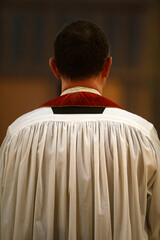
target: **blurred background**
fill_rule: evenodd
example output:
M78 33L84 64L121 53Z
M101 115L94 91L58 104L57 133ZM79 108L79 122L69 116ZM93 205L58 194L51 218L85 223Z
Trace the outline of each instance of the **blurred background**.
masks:
M119 104L125 109L141 116L153 123L160 135L160 5L158 1L152 0L140 0L138 1L130 0L33 0L4 0L0 2L0 144L6 133L7 127L19 116L38 107L45 102L60 95L60 82L54 78L48 65L48 60L52 56L53 40L57 32L62 28L63 24L80 18L93 21L99 25L105 32L110 42L111 48L111 55L113 59L113 65L102 96L109 98Z

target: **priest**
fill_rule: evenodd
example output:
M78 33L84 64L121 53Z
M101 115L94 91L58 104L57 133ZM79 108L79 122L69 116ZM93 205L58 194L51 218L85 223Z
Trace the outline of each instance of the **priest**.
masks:
M155 129L151 123L136 115L124 110L115 103L102 96L102 91L110 70L112 59L110 55L108 41L103 31L94 23L84 20L77 20L67 25L57 34L54 44L54 56L49 61L50 67L54 74L62 83L62 95L44 104L37 109L22 116L9 126L7 133L0 150L0 240L6 240L120 240L160 240L160 143Z

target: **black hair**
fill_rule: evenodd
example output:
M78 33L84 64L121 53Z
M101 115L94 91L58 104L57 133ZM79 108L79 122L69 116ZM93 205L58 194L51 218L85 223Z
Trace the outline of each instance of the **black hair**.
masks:
M68 78L73 79L78 79L86 77L89 77L97 75L102 71L105 60L109 54L109 44L107 39L103 31L95 24L89 21L85 20L78 20L66 25L65 25L61 31L57 35L54 44L54 52L55 62L58 70L61 75Z

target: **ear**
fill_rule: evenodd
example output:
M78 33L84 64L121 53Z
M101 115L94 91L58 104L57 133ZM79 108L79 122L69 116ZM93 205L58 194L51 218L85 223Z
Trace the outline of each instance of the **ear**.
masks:
M49 65L56 78L59 79L61 76L59 72L58 71L55 61L55 60L53 57L49 59Z
M110 68L112 64L112 57L107 57L105 61L103 69L102 74L103 77L107 78L110 70Z

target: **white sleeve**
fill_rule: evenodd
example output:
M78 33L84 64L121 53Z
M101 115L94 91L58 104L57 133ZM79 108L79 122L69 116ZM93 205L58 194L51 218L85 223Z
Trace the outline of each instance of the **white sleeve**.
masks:
M0 148L0 204L1 202L2 195L3 191L4 179L5 166L7 163L6 159L8 150L8 146L10 141L10 134L8 130L5 138L6 139L4 139Z
M1 210L2 202L2 198L4 187L4 179L5 171L7 163L7 157L8 147L10 140L10 136L9 131L8 131L4 140L3 141L3 142L0 148L0 240L1 238Z
M154 141L155 157L156 162L157 166L157 170L154 176L153 184L151 184L149 190L148 189L147 215L147 219L149 234L148 232L149 238L149 240L159 240L160 238L160 143L157 136L157 140L156 142Z

